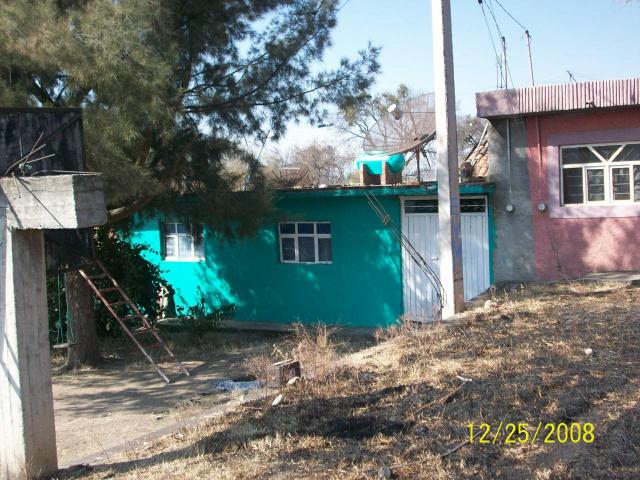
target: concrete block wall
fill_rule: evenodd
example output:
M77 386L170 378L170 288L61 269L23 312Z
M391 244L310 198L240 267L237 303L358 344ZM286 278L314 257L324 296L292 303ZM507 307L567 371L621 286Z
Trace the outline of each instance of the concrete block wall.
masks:
M516 117L509 119L493 119L489 128L489 172L488 181L494 182L496 189L491 198L495 223L493 256L494 280L497 283L508 281L533 281L536 275L533 229L533 216L538 212L533 212L529 186L527 134L524 122ZM513 211L508 212L507 205L513 205Z

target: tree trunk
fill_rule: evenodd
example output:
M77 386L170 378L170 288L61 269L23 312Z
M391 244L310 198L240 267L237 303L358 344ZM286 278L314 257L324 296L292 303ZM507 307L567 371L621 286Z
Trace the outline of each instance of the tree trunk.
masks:
M65 273L65 286L67 309L67 315L69 320L68 329L68 336L69 346L65 369L72 370L84 365L94 367L98 366L101 360L96 329L93 296L86 282L77 271Z

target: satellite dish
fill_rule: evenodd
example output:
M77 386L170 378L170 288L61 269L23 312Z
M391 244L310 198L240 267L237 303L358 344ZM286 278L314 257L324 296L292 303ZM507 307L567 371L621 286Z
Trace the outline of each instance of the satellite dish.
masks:
M294 163L281 166L272 172L272 176L273 176L278 187L291 188L300 184L309 173L309 168L307 165L299 163Z
M363 143L363 150L367 152L384 153L388 155L410 152L418 152L421 147L435 137L435 101L433 92L414 97L390 106L377 122L373 125L365 137Z

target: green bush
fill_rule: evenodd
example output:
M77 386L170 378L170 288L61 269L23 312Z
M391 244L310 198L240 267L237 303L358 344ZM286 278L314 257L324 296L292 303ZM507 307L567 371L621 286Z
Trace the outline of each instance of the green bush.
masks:
M151 322L155 322L163 313L159 300L159 293L162 287L172 290L167 281L163 278L160 268L143 257L144 252L156 253L147 245L138 243L134 244L130 243L126 237L116 234L106 227L97 229L96 240L96 256L115 279L119 285ZM96 300L96 321L99 334L121 334L121 329L117 328L116 322L104 305Z
M180 320L178 326L181 330L198 335L214 329L220 326L225 319L230 318L236 311L238 307L234 304L227 304L212 309L208 307L204 293L200 287L198 287L199 301L195 304L186 308L180 306L176 308L177 315Z

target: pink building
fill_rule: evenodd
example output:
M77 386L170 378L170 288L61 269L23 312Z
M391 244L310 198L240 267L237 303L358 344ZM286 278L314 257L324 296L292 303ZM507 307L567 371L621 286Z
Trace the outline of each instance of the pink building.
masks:
M574 83L477 93L477 115L490 120L488 180L496 184L496 193L493 202L495 224L493 265L495 281L577 278L591 272L640 270L640 254L635 250L640 241L640 78L621 80Z

